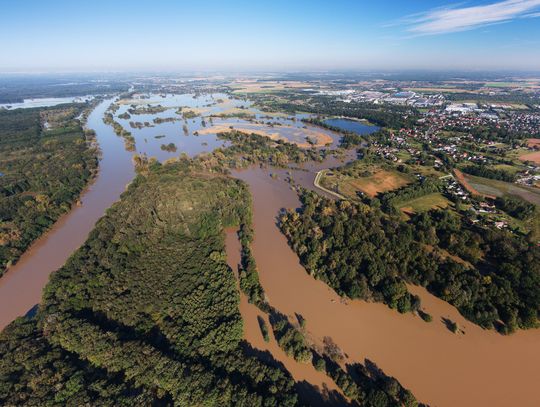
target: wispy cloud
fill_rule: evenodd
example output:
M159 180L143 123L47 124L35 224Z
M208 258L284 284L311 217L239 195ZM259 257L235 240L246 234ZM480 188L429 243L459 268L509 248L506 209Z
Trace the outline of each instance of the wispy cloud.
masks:
M434 9L428 11L424 13L416 14L406 18L401 22L407 26L407 31L415 35L431 35L463 31L469 30L489 25L507 22L518 18L529 17L540 17L540 13L536 12L540 7L540 0L505 0L486 5L473 6L463 7L463 5L457 5Z

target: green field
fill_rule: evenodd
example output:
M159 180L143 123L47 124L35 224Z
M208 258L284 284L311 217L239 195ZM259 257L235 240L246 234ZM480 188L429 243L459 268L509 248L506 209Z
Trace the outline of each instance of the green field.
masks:
M417 198L401 203L399 209L404 212L409 213L417 213L427 211L431 209L438 208L445 208L451 205L451 202L447 199L440 193L436 192Z

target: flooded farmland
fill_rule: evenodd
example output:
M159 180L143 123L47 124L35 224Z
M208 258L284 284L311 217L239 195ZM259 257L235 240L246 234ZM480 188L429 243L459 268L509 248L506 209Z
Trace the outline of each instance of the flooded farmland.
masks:
M418 287L408 287L412 292L421 296L425 310L433 316L434 321L428 324L412 314L402 315L382 304L343 300L325 284L312 278L304 269L276 225L276 217L282 208L298 208L299 202L293 183L313 190L316 173L320 170L342 164L353 156L348 154L340 160L332 157L322 163L310 163L290 169L256 167L234 172L233 176L246 182L253 196L254 232L253 253L256 259L262 285L272 306L291 317L299 313L305 320L309 340L320 346L323 337L330 336L347 356L346 363L372 361L387 374L395 377L421 401L438 406L531 406L540 404L536 387L540 379L540 330L522 331L507 337L480 328L461 317L456 309ZM135 137L135 153L157 157L161 162L185 153L191 156L225 145L217 136L217 128L247 128L302 144L315 132L331 137L331 145L339 140L334 133L304 125L300 116L272 115L259 111L248 102L215 94L211 95L147 95L144 99L121 101L114 118ZM0 279L0 323L2 328L18 316L23 315L39 302L50 273L59 268L84 241L96 221L119 196L133 177L132 153L126 152L122 140L101 120L111 101L99 105L89 117L88 127L95 129L102 152L99 175L82 196L82 206L73 208ZM298 383L305 383L331 393L337 389L334 382L310 366L296 362L281 350L273 338L268 343L263 340L256 316L266 317L242 295L240 308L244 321L244 336L254 349L269 352L273 359L287 368ZM227 238L228 261L234 270L239 261L239 247L234 232L228 231ZM451 333L442 322L442 318L449 318L458 323L465 333L458 335ZM158 113L141 113L141 107L154 107L161 106ZM176 151L167 151L160 147L171 143L176 146Z

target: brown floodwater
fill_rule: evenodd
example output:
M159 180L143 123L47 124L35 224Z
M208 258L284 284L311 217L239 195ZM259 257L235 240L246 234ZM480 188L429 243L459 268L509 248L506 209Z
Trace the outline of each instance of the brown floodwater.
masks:
M97 177L81 195L82 206L75 206L57 221L49 231L31 245L15 265L10 268L0 279L0 330L16 318L24 315L40 302L43 288L46 284L51 273L60 268L74 251L83 244L95 223L118 198L135 174L131 160L131 154L125 151L122 139L116 136L111 127L102 122L104 112L113 100L108 100L99 104L90 115L87 122L87 127L95 130L97 139L102 153Z
M269 320L268 315L249 302L246 296L240 291L240 311L243 321L244 339L257 351L269 353L271 357L270 361L282 366L290 372L296 383L308 383L312 391L306 391L305 387L299 386L298 390L304 400L313 406L343 405L344 397L334 381L325 374L316 370L311 363L301 363L288 356L278 345L273 334ZM240 262L240 255L241 247L237 235L236 230L231 228L225 231L225 242L227 254L227 262L237 276ZM264 319L269 330L270 342L265 342L261 332L258 320L259 317Z
M261 282L271 305L292 319L296 313L306 318L306 328L313 341L321 341L324 336L330 336L348 357L347 363L372 361L387 374L395 377L421 401L436 406L540 406L540 394L537 387L540 382L540 330L521 331L509 336L503 336L491 331L484 330L464 319L455 308L419 287L410 287L411 291L421 296L424 310L433 316L433 322L427 323L412 314L402 315L382 304L359 301L344 301L328 286L310 276L300 264L299 260L276 225L276 217L282 208L296 208L300 205L297 195L285 178L290 175L300 185L311 188L316 170L333 164L324 163L308 166L308 171L292 171L256 168L234 172L233 176L247 182L253 195L254 231L253 253L256 259ZM456 321L463 330L464 334L453 334L444 326L443 317ZM246 325L246 329L254 331L245 335L259 335L257 326ZM270 174L278 174L276 180Z

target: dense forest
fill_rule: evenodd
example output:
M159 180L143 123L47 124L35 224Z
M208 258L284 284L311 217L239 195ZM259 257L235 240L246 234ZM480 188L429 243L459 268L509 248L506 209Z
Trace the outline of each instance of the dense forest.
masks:
M88 105L72 104L47 108L0 110L0 274L4 272L7 266L15 262L28 246L55 222L61 215L69 210L93 175L97 167L96 153L87 140L93 137L93 131L84 131L78 117Z
M0 405L41 404L81 405L87 403L109 405L196 405L293 406L298 403L293 380L284 370L258 360L242 340L242 320L238 309L239 298L233 273L226 263L223 227L239 224L244 218L247 189L242 183L222 176L194 175L185 161L163 166L154 162L132 182L119 203L115 204L99 222L87 241L52 278L45 291L43 302L35 318L13 322L0 336Z
M405 282L423 285L432 293L457 307L465 317L485 328L497 328L503 333L511 333L517 329L537 327L540 307L540 248L527 236L515 235L503 230L485 229L468 222L461 216L446 210L434 210L416 215L408 222L363 204L332 200L306 191L302 196L302 208L300 212L290 211L283 213L280 218L281 229L308 272L327 283L339 293L350 297L383 302L402 312L418 310L420 304L418 298L408 293Z

